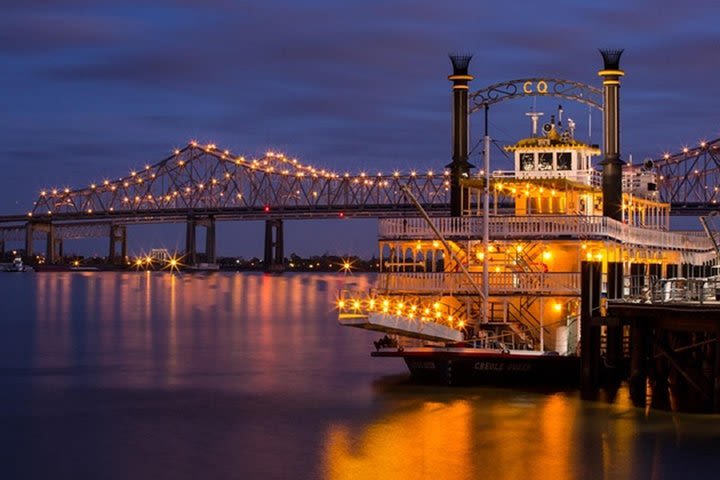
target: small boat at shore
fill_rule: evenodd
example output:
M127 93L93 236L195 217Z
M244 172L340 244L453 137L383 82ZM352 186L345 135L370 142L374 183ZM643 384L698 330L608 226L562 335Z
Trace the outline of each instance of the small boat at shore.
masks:
M32 272L35 270L31 267L23 264L21 257L15 257L12 263L8 263L0 264L0 272L17 273L23 273Z

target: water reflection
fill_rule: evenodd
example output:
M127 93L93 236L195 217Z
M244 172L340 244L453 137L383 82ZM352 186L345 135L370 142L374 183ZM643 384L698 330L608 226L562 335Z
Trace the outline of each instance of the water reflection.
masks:
M0 276L0 289L5 295L0 314L0 448L23 471L14 475L0 468L0 478L327 478L332 479L441 478L714 478L720 466L720 417L681 415L632 408L626 391L620 391L614 403L581 402L574 391L549 394L488 388L438 388L412 385L401 361L373 359L368 355L375 333L338 327L332 307L336 291L350 281L365 289L373 279L364 276L223 274L177 276L159 272L87 273Z
M581 402L573 392L549 395L496 389L449 389L442 391L404 385L383 393L388 401L388 410L366 425L358 426L351 423L334 423L328 427L324 442L324 473L329 479L424 478L491 478L514 479L542 478L563 479L588 478L713 478L720 463L716 454L720 445L720 418L653 412L647 417L644 411L624 405Z
M35 322L33 367L40 370L61 372L72 368L72 375L41 376L35 380L60 386L65 382L142 386L196 384L199 375L202 384L258 390L280 389L298 380L297 371L320 370L346 353L330 347L339 334L332 309L335 293L347 279L339 275L293 275L275 276L252 274L174 275L162 272L127 272L123 273L63 273L34 276L37 292L34 298ZM367 278L359 277L351 280L367 284ZM363 347L357 353L366 358L367 348ZM90 369L103 374L93 377Z

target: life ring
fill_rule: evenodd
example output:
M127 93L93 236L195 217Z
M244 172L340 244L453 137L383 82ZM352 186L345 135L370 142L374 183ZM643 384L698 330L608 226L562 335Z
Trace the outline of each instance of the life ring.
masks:
M532 266L540 266L542 269L542 273L548 273L549 270L547 264L540 262L534 262L529 264Z

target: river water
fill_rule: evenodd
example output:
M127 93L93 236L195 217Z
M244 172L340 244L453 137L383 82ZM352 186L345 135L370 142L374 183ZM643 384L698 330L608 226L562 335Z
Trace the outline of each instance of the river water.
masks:
M633 408L622 389L614 402L582 402L576 392L545 393L497 388L450 388L413 385L400 359L372 359L368 354L378 334L342 327L336 323L333 305L337 290L346 286L366 288L373 278L359 275L321 274L289 274L278 276L242 273L186 274L127 272L0 274L0 479L255 479L359 479L406 478L418 479L717 478L720 474L720 416L682 415Z

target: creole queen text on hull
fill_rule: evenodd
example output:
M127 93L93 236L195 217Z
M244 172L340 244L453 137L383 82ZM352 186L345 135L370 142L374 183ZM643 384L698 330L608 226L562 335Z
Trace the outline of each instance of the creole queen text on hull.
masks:
M593 168L593 157L601 154L599 147L576 140L572 119L563 124L562 107L541 126L542 113L530 112L531 136L505 148L514 155L514 169L474 177L468 159L468 84L473 77L468 74L469 57L453 57L453 161L451 165L451 217L423 217L379 220L379 246L382 264L376 287L370 292L342 291L337 305L340 324L374 330L391 335L376 343L376 356L403 356L414 376L455 384L507 381L576 381L578 368L579 321L581 261L602 262L603 290L611 299L641 289L653 279L678 277L690 265L708 268L717 261L711 240L700 234L671 232L669 222L670 205L658 199L651 165L636 167L623 164L619 152L619 61L622 51L603 51L604 68L599 72L603 79L604 111L604 157L600 163L602 172ZM487 156L484 172L489 172Z

